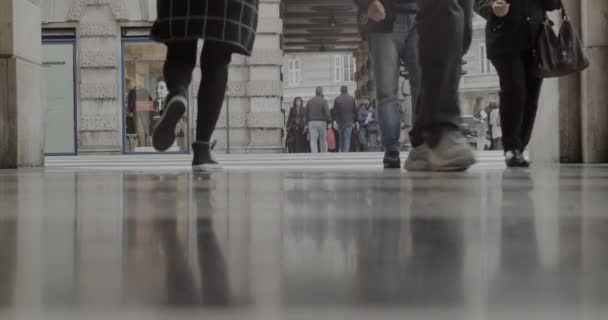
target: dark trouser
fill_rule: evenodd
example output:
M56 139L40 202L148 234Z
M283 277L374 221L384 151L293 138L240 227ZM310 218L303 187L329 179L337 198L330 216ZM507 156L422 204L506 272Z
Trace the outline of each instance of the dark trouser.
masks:
M201 81L197 97L198 111L196 141L209 142L220 114L228 81L228 67L231 60L231 53L224 45L214 42L206 41L200 57L201 73ZM192 72L196 64L197 40L167 43L168 50L164 68L164 77L171 95L178 94L187 95L188 89L192 79Z
M458 89L462 70L462 58L469 48L472 37L472 12L473 0L417 0L419 11L417 16L419 39L419 60L421 71L421 90L416 112L417 116L411 134L412 145L416 147L426 142L432 147L438 142L440 128L458 129L460 125L460 110Z
M494 57L491 60L495 67L499 76L501 89L500 96L500 111L504 150L509 151L524 151L530 141L538 108L539 100L543 79L536 77L533 73L534 59L530 51L517 54L507 54Z

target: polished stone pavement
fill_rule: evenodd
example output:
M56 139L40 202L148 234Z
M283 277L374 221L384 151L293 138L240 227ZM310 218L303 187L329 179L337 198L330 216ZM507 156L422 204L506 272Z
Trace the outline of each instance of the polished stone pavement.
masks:
M349 170L239 169L211 175L193 174L187 170L157 171L152 168L99 170L56 166L42 170L0 171L0 320L29 319L257 319L264 320L289 319L606 319L608 306L608 166L564 166L538 165L529 170L511 170L482 164L465 173L426 174L374 169Z

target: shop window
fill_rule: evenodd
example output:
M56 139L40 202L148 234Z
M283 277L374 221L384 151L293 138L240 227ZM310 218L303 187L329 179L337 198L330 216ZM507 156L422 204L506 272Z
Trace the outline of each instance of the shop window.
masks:
M162 44L154 42L142 37L123 37L123 71L124 77L123 82L124 138L124 153L141 153L156 152L152 145L152 137L153 131L160 118L168 93L167 85L163 77L163 66L167 48ZM176 129L176 143L166 152L184 153L189 151L189 124L188 111Z

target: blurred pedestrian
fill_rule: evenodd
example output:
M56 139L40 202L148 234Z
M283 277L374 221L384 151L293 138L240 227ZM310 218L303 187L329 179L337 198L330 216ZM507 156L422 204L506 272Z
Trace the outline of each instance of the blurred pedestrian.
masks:
M379 124L382 135L382 142L385 152L383 163L385 168L401 168L400 154L401 148L400 138L401 130L402 107L398 94L401 61L404 61L409 75L412 105L416 107L419 94L420 80L418 62L418 28L416 22L418 7L416 0L358 0L360 11L367 12L367 36L370 49L370 58L375 76L376 92L378 103L377 107Z
M197 97L198 116L195 141L192 146L194 154L192 165L194 170L209 171L220 169L219 165L211 156L210 140L216 126L223 103L227 85L229 64L233 53L251 55L257 28L258 0L177 1L169 0L158 0L158 18L152 28L151 34L153 38L167 44L167 53L163 73L169 92L163 114L153 134L153 146L160 151L164 151L171 147L175 140L175 128L185 113L188 102L188 89L192 79L192 72L196 64L198 39L205 39L200 59L201 71L201 80ZM225 10L232 7L237 10Z
M287 122L287 147L289 153L301 153L306 152L306 145L308 142L306 138L306 133L305 129L306 125L306 117L302 97L296 97L294 100L293 105L290 109Z
M538 108L539 100L543 79L535 74L534 44L539 35L546 16L546 12L560 8L561 0L536 0L516 1L494 0L475 0L475 10L487 20L486 35L487 55L496 69L500 80L500 116L505 154L505 161L508 167L527 167L531 164L524 156L524 152L530 141Z
M462 58L468 50L472 39L472 10L473 0L418 0L417 26L419 35L419 57L421 77L421 92L418 102L413 129L410 134L413 147L405 164L406 169L410 171L459 171L466 170L475 163L475 154L460 130L461 115L458 90L462 71Z

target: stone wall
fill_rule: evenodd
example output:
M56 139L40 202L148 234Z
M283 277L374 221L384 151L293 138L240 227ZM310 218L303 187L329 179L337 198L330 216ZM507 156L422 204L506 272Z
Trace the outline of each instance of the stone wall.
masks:
M0 169L7 168L42 166L44 161L43 155L44 139L44 126L45 110L42 98L43 91L41 59L40 27L40 0L0 0L0 24L2 29L0 33Z

